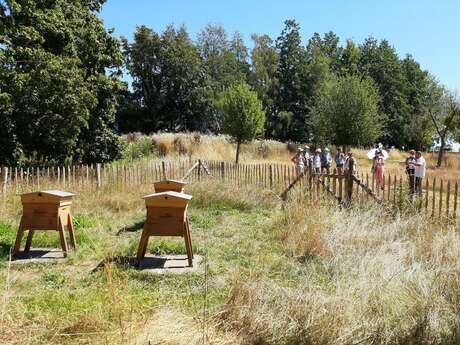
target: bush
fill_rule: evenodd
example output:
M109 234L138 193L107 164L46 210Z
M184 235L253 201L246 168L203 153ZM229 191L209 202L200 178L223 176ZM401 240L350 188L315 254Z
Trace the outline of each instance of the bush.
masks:
M137 159L153 156L155 155L154 147L150 138L146 137L139 137L134 133L127 135L127 136L124 142L124 145L122 153L122 160L133 161Z

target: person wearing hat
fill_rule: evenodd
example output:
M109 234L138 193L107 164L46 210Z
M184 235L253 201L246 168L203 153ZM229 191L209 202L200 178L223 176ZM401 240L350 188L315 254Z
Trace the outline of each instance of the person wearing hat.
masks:
M317 148L314 155L312 159L312 166L314 173L319 174L321 173L321 149L319 148Z
M324 152L321 156L321 167L323 172L327 172L329 175L331 165L332 163L332 158L330 152L330 151L327 147L326 149L325 147Z
M377 186L383 190L384 188L384 157L382 152L380 148L375 151L375 155L372 162L372 170Z
M305 169L309 167L311 162L310 149L311 148L307 145L305 145L303 151L304 151L304 155Z
M304 158L304 153L302 149L302 148L299 147L296 154L291 160L295 165L296 173L298 175L304 172L305 163Z
M409 156L406 160L406 173L408 176L409 190L409 194L412 198L415 193L415 170L417 159L415 155L415 149L414 151L413 149L409 151Z

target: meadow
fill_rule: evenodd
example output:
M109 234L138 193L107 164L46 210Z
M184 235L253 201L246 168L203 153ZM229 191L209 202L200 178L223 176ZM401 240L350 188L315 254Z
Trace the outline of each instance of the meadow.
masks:
M181 133L177 134L167 133L163 133L150 136L131 134L124 137L126 144L125 155L126 159L132 159L149 156L153 154L162 157L187 157L193 159L201 159L221 161L235 161L236 147L228 136L221 135L217 136L194 133ZM298 147L302 147L306 144L288 144L270 140L257 140L249 144L242 144L241 161L246 163L269 162L281 162L290 163ZM446 154L441 168L436 168L437 153L424 153L427 162L427 177L455 181L460 180L460 153L451 152ZM390 156L386 163L386 172L392 175L404 176L404 163L409 153L394 149L389 151ZM371 161L367 157L368 149L360 148L353 148L353 152L358 160L358 169L364 173L370 173ZM335 153L335 147L329 146L332 152Z
M205 259L198 271L180 275L169 273L158 275L145 272L128 264L127 258L135 255L145 214L142 196L153 191L151 183L139 183L124 187L107 184L98 189L77 183L71 187L77 193L73 206L78 247L65 261L54 263L16 264L9 256L21 213L20 200L15 190L10 190L0 201L0 291L1 297L0 344L245 344L458 344L460 340L460 299L458 293L460 285L460 236L457 223L436 221L428 215L409 216L387 211L370 202L360 202L347 209L338 207L326 195L319 200L294 197L284 203L266 188L204 177L200 181L194 180L186 188L186 192L194 196L189 209L193 245L196 253ZM200 142L189 136L179 145L171 134L154 137L133 140L130 159L139 159L139 151L162 156L158 148L163 141L169 158L190 155L191 159L206 154L217 160L231 159L233 150L223 138L201 137ZM291 154L284 143L260 143L244 146L242 158L251 161L289 161ZM155 238L150 241L148 252L158 254L185 254L183 239ZM51 233L35 235L33 247L59 247L58 235ZM195 145L191 155L186 145Z

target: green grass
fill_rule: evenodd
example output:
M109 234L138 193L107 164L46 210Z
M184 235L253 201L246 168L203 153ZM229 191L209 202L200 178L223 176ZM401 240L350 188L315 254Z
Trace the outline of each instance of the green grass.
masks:
M143 209L136 190L132 194L122 196L127 206L120 207L118 196L82 196L75 201L74 221L79 251L70 254L66 263L13 265L7 274L9 248L16 236L17 224L0 224L0 276L3 282L10 276L9 290L14 292L8 296L5 312L11 321L10 328L14 324L21 337L26 337L25 332L32 332L31 344L45 344L53 337L63 343L109 343L121 341L110 332L117 332L126 325L135 325L149 319L150 312L167 306L175 308L187 315L200 316L205 300L203 270L180 275L172 274L156 275L112 262L110 258L135 256L143 222ZM227 189L215 195L203 184L196 192L188 213L192 229L192 239L195 253L209 259L208 292L206 298L211 314L215 313L226 302L230 287L228 283L238 269L257 270L262 253L268 257L273 256L273 234L267 232L272 210L266 208L267 200L259 205L254 197L237 199L229 194ZM183 238L151 237L147 251L156 254L185 254ZM59 247L58 235L54 232L35 233L32 247ZM111 341L105 342L91 335L96 330L105 334ZM73 337L63 336L69 332L76 333ZM93 207L93 203L104 206L101 208ZM6 337L7 342L14 342L13 338ZM280 249L277 255L283 255Z

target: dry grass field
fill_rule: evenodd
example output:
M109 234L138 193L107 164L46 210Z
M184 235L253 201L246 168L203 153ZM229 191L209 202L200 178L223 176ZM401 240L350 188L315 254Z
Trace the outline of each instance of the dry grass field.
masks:
M195 159L233 161L235 157L236 147L227 136L218 136L194 134L174 134L164 133L149 137L132 135L127 138L133 146L146 146L148 152L154 151L162 156L176 157L185 156ZM241 162L290 162L297 146L269 140L259 140L242 146ZM425 153L428 165L427 177L454 181L460 181L460 153L447 153L441 168L436 168L437 155L433 153ZM389 158L386 163L386 172L392 175L404 176L404 162L408 154L397 150L391 150ZM370 174L371 161L366 157L367 150L354 148L353 151L358 159L358 166L361 172ZM336 148L330 147L334 153Z
M204 269L182 275L170 274L152 275L113 259L135 255L145 211L140 197L152 190L149 184L122 190L106 188L98 192L79 190L74 204L78 249L66 261L53 264L17 264L10 262L8 253L16 232L20 212L19 197L11 193L3 200L0 216L0 297L2 301L0 313L0 344L138 344L357 344L456 344L460 342L459 292L460 284L460 234L455 226L436 223L426 217L395 216L365 205L346 210L337 209L327 199L321 204L293 201L282 206L277 198L263 189L244 187L206 180L189 185L186 191L194 196L189 213L192 229L192 237L196 252L207 259L207 276ZM148 251L157 254L184 254L182 239L158 238L150 242ZM56 234L46 234L35 237L34 246L59 246Z
M363 200L346 209L338 207L326 195L318 202L292 197L285 203L265 188L204 178L187 186L186 192L193 195L189 213L194 251L206 259L199 270L180 275L169 273L158 275L146 272L128 264L126 259L135 255L145 214L142 196L152 192L151 184L118 185L104 184L100 190L77 183L71 189L77 193L73 206L78 247L66 260L54 263L16 263L10 260L10 250L15 237L21 213L20 199L14 188L0 198L0 344L12 345L91 344L101 345L202 344L233 345L350 344L401 345L452 345L460 343L460 235L458 223L435 221L430 215L394 213ZM140 152L166 155L170 158L182 157L231 160L234 153L226 138L184 136L181 147L173 135L165 134L149 138L131 138L132 159ZM248 162L288 162L291 154L285 144L273 142L258 142L244 147L242 158ZM159 255L186 254L182 238L151 238L147 252ZM59 247L58 236L54 233L35 235L33 247ZM443 172L450 178L456 178L459 156L451 154L446 169L430 170L430 174ZM405 153L392 152L387 169L398 170ZM364 150L355 150L362 169L369 169ZM158 152L162 141L168 152ZM42 182L42 188L59 187Z

